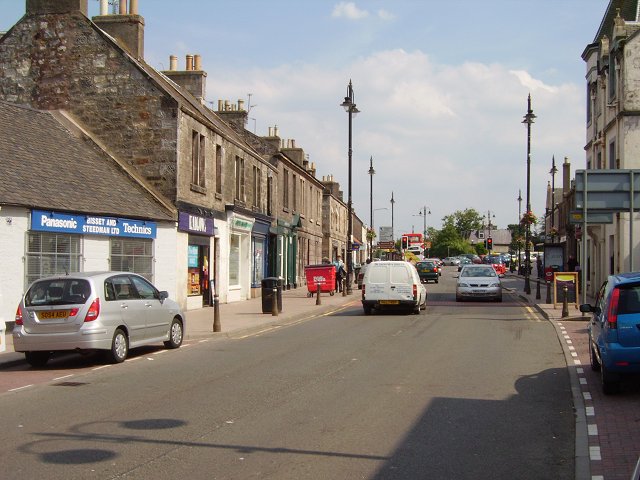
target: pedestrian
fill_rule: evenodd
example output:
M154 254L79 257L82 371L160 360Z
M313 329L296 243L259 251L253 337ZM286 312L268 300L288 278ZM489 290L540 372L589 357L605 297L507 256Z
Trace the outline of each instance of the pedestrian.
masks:
M576 271L577 262L575 257L572 255L570 255L567 262L567 271L571 272Z
M344 266L344 261L343 263L342 258L339 254L334 264L336 269L336 291L342 292L342 281L346 276L346 272Z
M538 278L542 278L544 275L543 267L543 263L542 258L538 255L536 263L537 268Z

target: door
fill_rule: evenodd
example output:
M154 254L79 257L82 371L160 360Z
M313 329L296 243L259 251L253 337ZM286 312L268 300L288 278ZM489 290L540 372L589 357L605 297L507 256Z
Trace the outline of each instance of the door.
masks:
M172 317L171 313L164 306L163 302L160 301L158 290L145 279L137 276L131 276L131 280L137 292L144 311L145 323L144 339L157 338L164 338L167 334Z
M130 345L143 341L147 335L146 331L148 306L145 305L145 300L141 298L133 284L130 276L126 275L118 275L107 280L107 290L112 288L115 300L112 308L117 308L120 313L120 317L123 323L128 328Z

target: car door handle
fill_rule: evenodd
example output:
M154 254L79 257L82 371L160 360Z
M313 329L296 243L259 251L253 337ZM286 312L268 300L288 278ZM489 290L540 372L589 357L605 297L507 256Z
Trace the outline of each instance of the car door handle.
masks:
M145 306L149 308L153 307L154 306L150 303L145 303Z
M122 309L127 309L128 307L128 305L124 303L122 303L121 306Z

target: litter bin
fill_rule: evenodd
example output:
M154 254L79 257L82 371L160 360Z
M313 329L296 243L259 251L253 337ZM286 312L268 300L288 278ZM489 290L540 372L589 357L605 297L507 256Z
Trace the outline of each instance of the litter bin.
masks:
M276 297L278 312L282 312L282 297L283 279L275 277L267 277L262 279L261 285L262 307L262 313L272 313L272 306L274 291L273 293L274 287L276 290Z
M2 352L6 351L6 336L5 338L6 330L6 325L4 321L5 320L0 320L0 352Z

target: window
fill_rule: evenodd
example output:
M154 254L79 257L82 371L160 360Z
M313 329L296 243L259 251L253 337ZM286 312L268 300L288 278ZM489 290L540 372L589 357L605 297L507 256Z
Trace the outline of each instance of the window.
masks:
M110 266L112 271L124 271L137 273L151 282L153 275L152 267L153 263L153 240L149 239L125 238L111 238L110 245Z
M297 178L295 174L292 177L293 192L292 193L292 207L294 210L298 210L297 191Z
M216 163L215 167L216 171L216 193L222 194L222 174L223 176L222 167L222 162L223 150L220 145L216 145Z
M198 187L205 188L205 137L194 130L192 133L192 175L191 184Z
M288 170L284 168L283 175L283 208L289 208L289 189Z
M230 243L229 268L229 286L236 286L240 285L240 234L231 234Z
M255 166L253 168L253 201L252 205L255 207L259 207L261 198L261 171L259 167Z
M135 287L137 291L139 296L144 299L153 299L157 298L156 295L156 289L148 282L138 277L132 276L131 280Z
M273 177L269 176L267 180L267 215L271 216L273 213L273 207L272 203L273 199Z
M617 70L619 67L618 61L615 57L611 56L610 58L610 62L608 70L608 98L610 102L616 97L617 81Z
M38 279L46 276L80 271L81 247L81 237L77 235L36 232L28 232L26 251L26 285Z
M235 187L235 199L244 202L245 200L245 178L244 163L244 159L236 155L235 168L235 178L236 182Z
M611 169L615 169L616 167L616 157L615 144L615 140L609 144L609 168Z

